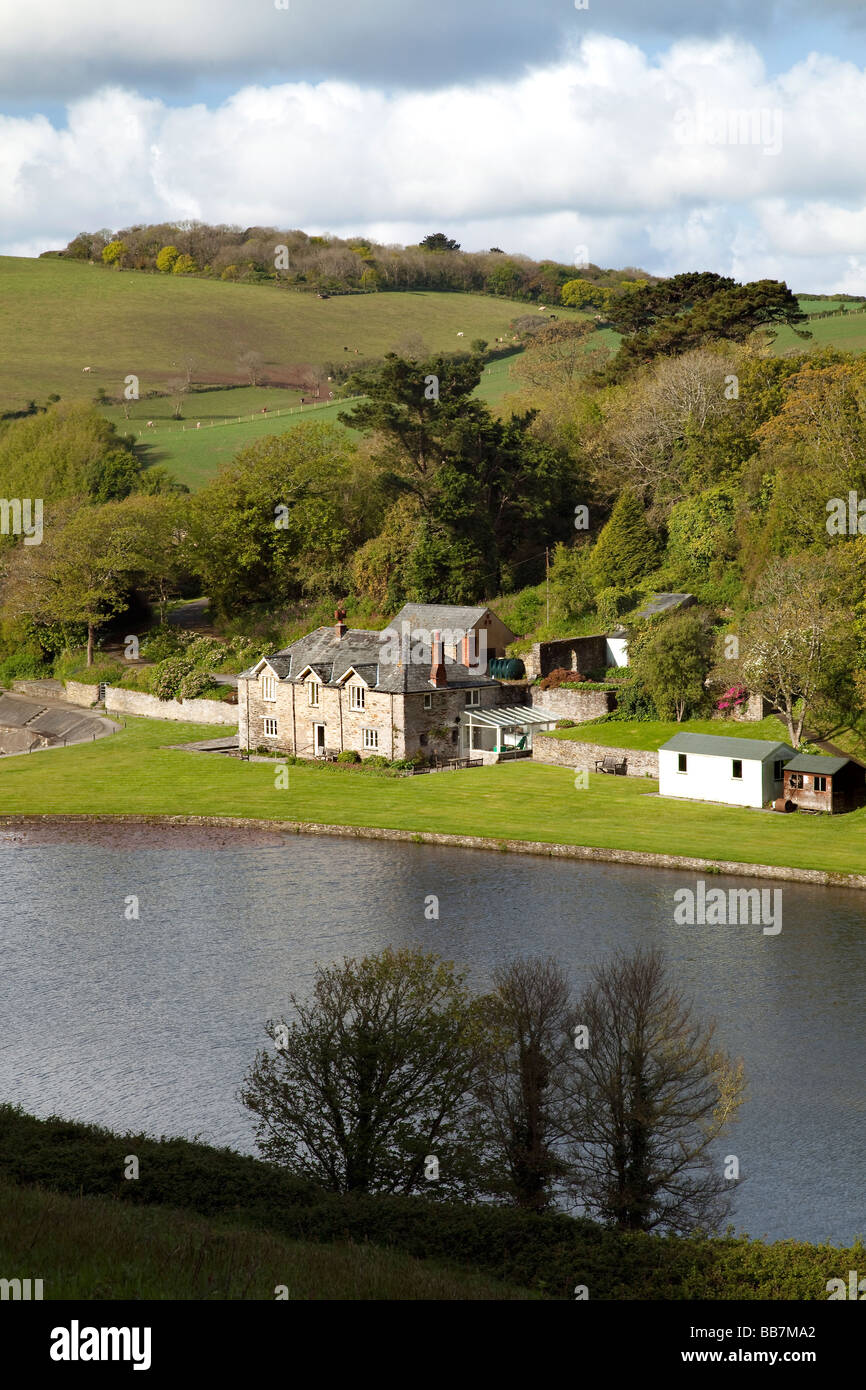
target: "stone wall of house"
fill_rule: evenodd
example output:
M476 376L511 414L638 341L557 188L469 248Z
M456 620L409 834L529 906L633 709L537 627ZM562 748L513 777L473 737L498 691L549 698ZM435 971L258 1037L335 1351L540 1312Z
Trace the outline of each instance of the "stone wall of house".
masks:
M341 689L318 685L318 706L309 705L309 682L301 685L277 681L275 702L263 701L260 680L240 680L238 687L239 746L246 748L275 747L302 757L315 756L314 725L325 725L325 749L330 753L352 748L364 757L374 754L397 760L421 751L426 755L457 756L459 741L459 717L467 708L465 688L430 688L430 709L424 709L424 691L403 695L365 689L365 709L351 709L350 681ZM523 692L497 685L480 687L480 708L523 703ZM378 730L378 748L367 748L364 744L364 729ZM277 736L264 734L265 718L277 719Z
M118 712L173 721L234 726L238 719L238 708L221 702L204 699L174 700L161 700L147 693L106 686L105 695L105 707L108 712Z
M613 756L619 761L626 759L626 776L658 777L658 756L656 752L602 746L586 742L556 738L537 732L533 734L533 760L547 764L586 769L594 773L596 761L608 756Z
M91 707L99 701L99 686L95 684L77 682L68 679L64 684L65 699L72 704L85 707Z
M574 719L577 723L592 720L610 713L616 706L616 691L584 691L560 688L544 691L537 686L530 689L530 702L533 708L548 710L558 717Z

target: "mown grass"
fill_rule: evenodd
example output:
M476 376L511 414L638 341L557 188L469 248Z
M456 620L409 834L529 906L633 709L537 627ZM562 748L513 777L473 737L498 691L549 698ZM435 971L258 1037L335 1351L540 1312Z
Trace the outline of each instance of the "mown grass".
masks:
M842 874L863 872L866 810L833 817L780 816L754 810L658 798L655 780L590 774L588 789L576 789L574 771L527 761L400 779L291 766L286 789L275 787L274 764L247 763L223 757L174 751L165 746L214 736L213 727L132 718L124 731L95 743L0 759L0 815L203 815L375 827L608 848L821 870Z
M509 1285L474 1270L449 1267L369 1243L314 1244L211 1220L189 1211L160 1205L131 1207L111 1198L65 1194L36 1187L22 1187L0 1178L0 1264L4 1277L42 1278L44 1300L273 1300L277 1295L292 1300L505 1300L539 1298L539 1294Z
M735 737L781 742L788 742L787 730L778 719L772 716L759 721L725 722L717 720L657 721L629 721L607 720L583 723L574 728L551 731L551 736L562 740L594 743L607 747L619 747L647 751L656 751L675 734L685 732L715 736ZM575 687L581 689L601 688L588 684Z

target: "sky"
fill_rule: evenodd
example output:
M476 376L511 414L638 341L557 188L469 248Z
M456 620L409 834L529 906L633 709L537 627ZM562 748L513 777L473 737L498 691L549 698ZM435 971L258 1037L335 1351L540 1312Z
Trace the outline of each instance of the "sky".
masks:
M61 247L80 231L183 218L351 235L404 244L441 229L471 251L495 246L539 258L643 268L659 275L708 268L739 279L781 278L798 291L866 293L866 0L456 0L150 0L146 6L106 6L93 0L0 0L0 253L26 256Z

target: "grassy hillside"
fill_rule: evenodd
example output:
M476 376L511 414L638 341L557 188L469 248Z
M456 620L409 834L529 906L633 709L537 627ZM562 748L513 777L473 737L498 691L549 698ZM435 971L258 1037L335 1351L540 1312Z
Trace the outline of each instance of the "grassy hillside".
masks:
M554 1214L540 1216L510 1208L405 1198L336 1195L302 1183L264 1162L183 1139L155 1140L57 1119L40 1120L7 1106L0 1106L0 1253L8 1270L37 1269L46 1280L45 1296L128 1297L140 1286L144 1297L173 1297L172 1289L190 1287L189 1298L272 1297L275 1283L288 1284L293 1297L573 1298L575 1283L586 1284L591 1299L826 1299L826 1280L864 1266L862 1244L844 1250L789 1241L769 1245L744 1238L686 1239L619 1233L583 1219ZM140 1179L123 1180L124 1156L133 1152L140 1160Z
M231 1225L167 1206L128 1207L111 1198L64 1194L38 1188L22 1187L0 1178L0 1262L5 1271L39 1269L45 1300L273 1300L278 1286L286 1287L289 1300L474 1300L532 1299L540 1296L472 1270L446 1266L368 1243L316 1244Z
M800 327L812 333L811 339L805 341L797 337L793 329L784 325L780 328L771 349L775 355L785 355L830 346L854 353L866 352L866 312L854 312L864 307L852 302L843 307L842 301L829 300L800 300L800 307L807 314L815 314L836 308L847 307L846 315L811 320Z
M181 421L174 418L174 401L167 397L130 403L128 417L120 406L108 406L101 412L115 423L121 432L134 434L147 464L167 466L175 477L194 490L205 483L242 448L267 435L280 434L306 420L338 424L338 414L350 408L349 401L301 406L302 392L268 387L242 387L227 390L197 391L184 397ZM495 410L517 385L510 374L511 358L488 365L476 394ZM149 420L154 421L153 428L146 427Z
M183 371L188 357L194 360L193 380L210 384L244 383L237 359L247 350L262 353L266 379L279 385L290 367L352 356L377 356L396 348L409 336L420 336L431 350L453 350L479 336L491 342L504 334L514 316L532 310L532 306L482 295L433 292L383 293L318 299L315 295L282 290L272 284L246 285L191 278L116 271L81 263L0 256L0 375L3 408L13 408L51 392L91 399L99 386L117 396L128 372L138 375L141 393L161 388ZM583 317L572 310L560 309L561 317Z
M396 778L350 771L335 765L290 767L288 789L276 789L273 765L169 750L166 745L212 736L212 728L131 717L124 731L97 742L0 760L0 809L3 815L100 814L229 816L446 833L599 847L803 868L840 873L862 873L866 809L840 816L773 815L756 810L659 798L654 780L590 774L588 789L576 789L572 770L524 760L434 776Z

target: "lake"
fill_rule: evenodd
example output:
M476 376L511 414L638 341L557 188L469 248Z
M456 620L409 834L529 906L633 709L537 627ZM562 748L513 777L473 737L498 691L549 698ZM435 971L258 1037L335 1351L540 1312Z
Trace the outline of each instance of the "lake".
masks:
M765 934L760 926L688 926L674 921L674 892L696 884L695 874L353 839L268 834L265 843L231 843L217 849L147 847L70 841L45 845L0 843L0 914L4 966L0 980L0 1097L40 1116L54 1113L111 1127L190 1137L254 1152L252 1119L236 1101L236 1090L264 1037L264 1019L286 1014L289 993L309 994L317 964L394 945L420 946L467 965L474 987L487 988L492 968L520 954L555 954L579 988L592 964L615 948L643 943L665 947L677 982L703 1014L717 1018L720 1045L745 1061L749 1095L720 1153L737 1154L745 1181L737 1192L733 1223L752 1235L845 1243L866 1232L863 1197L866 1046L862 1007L866 980L866 893L766 881L756 885L782 890L783 926L778 935ZM752 887L753 881L712 876L707 887ZM424 919L428 894L439 897L439 921ZM125 920L126 902L138 897L140 920Z

